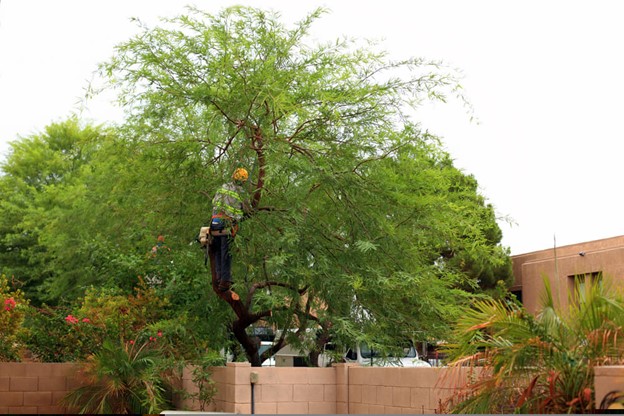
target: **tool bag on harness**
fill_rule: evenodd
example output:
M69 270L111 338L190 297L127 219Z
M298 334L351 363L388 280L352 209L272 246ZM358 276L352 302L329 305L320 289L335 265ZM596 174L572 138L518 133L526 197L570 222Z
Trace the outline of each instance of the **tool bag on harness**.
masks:
M206 227L201 227L197 239L202 247L207 247L210 243L210 226L204 226Z
M225 231L225 222L221 216L212 216L210 225L201 227L198 235L197 240L202 248L207 247L211 242L211 236L214 234L219 235L217 234Z
M210 245L214 236L221 236L228 235L232 237L235 237L239 229L238 224L229 217L221 214L212 216L210 226L201 227L197 239L205 253L205 265L208 264Z

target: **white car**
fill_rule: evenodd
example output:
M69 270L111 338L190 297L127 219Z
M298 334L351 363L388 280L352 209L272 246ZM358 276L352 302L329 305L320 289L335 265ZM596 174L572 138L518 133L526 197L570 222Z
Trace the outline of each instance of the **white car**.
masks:
M363 366L394 367L432 367L429 363L420 359L417 350L411 345L403 348L403 355L397 356L382 357L374 351L372 351L366 343L362 342L357 344L354 348L350 348L344 355L345 362L357 363ZM324 353L319 356L319 366L328 366L331 362L331 358L329 354ZM327 344L326 349L331 349L331 344Z
M261 356L263 352L267 350L273 346L273 342L266 341L262 341L259 349L258 354ZM261 365L264 367L274 367L275 365L275 356L272 356L263 361Z

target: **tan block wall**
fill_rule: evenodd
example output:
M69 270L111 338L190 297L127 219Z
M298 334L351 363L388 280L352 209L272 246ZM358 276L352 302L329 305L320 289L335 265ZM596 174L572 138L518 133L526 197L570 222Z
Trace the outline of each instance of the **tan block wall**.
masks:
M72 363L0 363L0 414L58 414L67 413L67 409L59 405L60 399L77 385L76 375L78 367Z
M596 408L600 407L602 401L607 394L611 392L617 392L624 393L624 366L603 366L603 367L594 367L594 376L595 398Z
M430 414L439 413L441 403L453 393L457 387L462 385L466 379L467 370L461 369L435 368L389 368L367 367L351 367L349 373L348 404L347 413L354 414L378 414L382 413L407 414Z
M250 414L252 410L251 393L251 373L257 373L257 381L254 385L253 412L259 414L377 414L381 413L410 414L432 414L440 411L440 403L450 396L467 378L467 369L425 368L391 368L361 367L355 364L337 364L330 368L295 368L281 367L253 368L247 363L229 363L227 367L213 368L213 378L219 386L214 404L203 410L210 411ZM197 391L192 382L192 373L190 367L183 375L182 385L189 392ZM181 410L201 410L196 402L187 400L178 404Z
M257 414L370 414L389 413L431 414L439 411L439 403L453 392L455 387L467 379L465 372L440 368L390 368L360 367L355 364L337 364L330 368L292 368L283 367L253 368L247 363L229 363L226 367L212 367L212 377L218 388L214 402L202 410L222 412L250 414L252 410L252 372L257 381L253 386L253 411ZM70 391L80 385L77 377L79 365L71 363L0 363L0 414L69 414L68 410L59 405L61 399ZM192 380L192 367L184 369L180 384L190 394L198 391ZM181 410L200 410L199 402L181 398L175 406Z
M256 374L257 382L253 385L254 403L254 413L261 414L331 414L336 413L336 370L332 368L299 368L286 367L252 368L249 363L228 363L226 367L219 367L213 368L213 380L218 384L218 391L215 397L215 402L203 410L210 411L251 414L252 408L252 393L251 376L252 372ZM182 387L189 392L197 391L192 381L192 368L187 368L184 372L182 379ZM197 402L190 400L185 400L178 403L179 407L188 410L200 410Z

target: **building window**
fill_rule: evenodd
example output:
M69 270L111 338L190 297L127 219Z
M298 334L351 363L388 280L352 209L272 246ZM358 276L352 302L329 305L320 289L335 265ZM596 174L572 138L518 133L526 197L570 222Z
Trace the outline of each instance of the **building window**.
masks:
M599 272L595 272L579 274L568 276L569 288L569 293L572 295L571 298L575 303L579 303L585 299L594 285L602 286L602 273L600 270Z

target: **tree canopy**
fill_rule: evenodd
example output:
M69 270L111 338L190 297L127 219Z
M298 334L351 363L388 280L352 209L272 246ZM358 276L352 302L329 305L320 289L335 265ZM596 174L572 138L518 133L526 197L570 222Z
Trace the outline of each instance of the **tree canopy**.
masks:
M15 249L21 238L28 240L28 258L40 261L37 281L45 287L44 299L58 299L68 293L78 293L90 284L109 284L130 288L138 272L159 275L156 283L177 296L198 301L197 289L208 290L210 282L199 248L190 244L200 227L209 221L211 195L241 165L252 173L245 187L251 208L235 241L233 275L241 299L228 305L211 295L206 312L228 323L254 366L262 362L248 328L260 325L283 330L278 347L287 342L303 348L309 328L344 343L363 338L382 350L407 338L420 341L445 338L461 304L511 278L510 262L492 208L479 193L477 179L458 170L435 136L423 131L413 119L414 109L424 99L443 99L459 90L458 80L438 63L415 58L392 62L372 45L361 46L346 39L324 44L310 43L310 28L325 10L315 10L290 29L283 25L276 13L245 7L232 7L212 15L190 7L189 14L163 20L159 27L144 27L139 35L119 45L115 57L100 67L128 114L125 124L113 130L85 127L67 150L53 148L50 135L14 143L0 186L18 190L0 206L20 221L3 221L3 257L15 259ZM172 258L160 263L144 256L158 233L167 236ZM48 150L53 153L36 176L19 167L37 166L32 158ZM24 262L2 264L21 279L29 273ZM77 127L71 121L50 128Z

